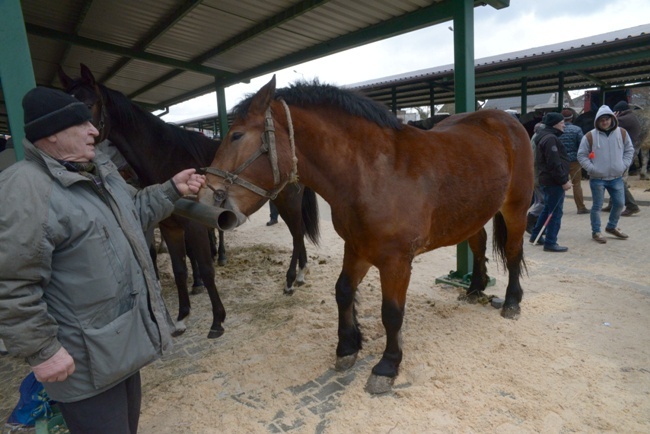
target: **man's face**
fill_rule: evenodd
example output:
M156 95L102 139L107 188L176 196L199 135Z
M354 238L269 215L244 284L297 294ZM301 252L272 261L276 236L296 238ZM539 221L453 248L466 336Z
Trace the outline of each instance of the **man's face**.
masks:
M82 124L70 127L44 139L39 140L38 147L53 157L62 160L74 162L90 162L95 156L94 138L100 134L90 121L88 121Z
M565 123L563 119L562 121L561 121L553 126L553 128L557 129L563 132L565 128Z
M598 120L598 127L603 130L608 130L611 126L612 121L612 117L608 115L603 115L605 116L601 116Z

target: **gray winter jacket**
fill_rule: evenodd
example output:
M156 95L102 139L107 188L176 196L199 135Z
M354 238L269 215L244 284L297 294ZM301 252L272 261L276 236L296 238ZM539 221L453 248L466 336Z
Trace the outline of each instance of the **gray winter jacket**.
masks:
M64 381L44 384L49 396L56 401L73 402L101 393L133 374L171 349L171 319L164 305L142 230L171 214L174 202L180 197L171 181L139 191L127 185L105 154L97 152L94 160L107 191L107 202L92 188L92 181L78 173L69 171L24 139L25 159L0 173L0 335L11 355L24 358L33 366L47 360L63 346L75 361L75 372Z
M631 164L634 153L633 145L630 138L630 134L626 133L624 138L614 114L608 106L602 105L598 111L594 123L595 128L585 135L582 140L578 151L577 158L580 163L581 167L585 169L591 178L596 179L600 179L611 180L622 176ZM612 116L612 127L607 131L602 131L597 128L598 120L602 115L608 115ZM590 145L588 137L590 134L592 138L592 142ZM590 158L590 152L593 152L593 158Z

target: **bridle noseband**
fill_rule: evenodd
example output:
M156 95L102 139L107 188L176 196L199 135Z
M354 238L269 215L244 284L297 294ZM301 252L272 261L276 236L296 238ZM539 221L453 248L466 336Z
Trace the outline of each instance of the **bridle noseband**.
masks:
M207 167L200 169L206 173L218 176L224 179L225 190L218 190L208 184L207 187L213 190L215 200L219 206L226 198L229 188L234 184L241 186L263 197L273 200L277 197L278 193L289 183L293 183L298 181L297 169L297 160L295 152L295 147L294 132L290 112L288 106L284 100L280 100L284 108L287 117L292 157L292 169L288 178L283 182L281 182L275 138L275 128L270 105L267 109L265 115L265 128L261 138L262 142L260 148L254 153L243 163L232 172L226 171L212 167ZM259 157L267 153L273 170L274 188L270 190L264 189L238 176Z

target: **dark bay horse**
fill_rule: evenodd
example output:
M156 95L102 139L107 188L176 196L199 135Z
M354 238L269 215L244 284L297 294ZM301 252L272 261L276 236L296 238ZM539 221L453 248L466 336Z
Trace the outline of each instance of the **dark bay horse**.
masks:
M116 146L136 173L142 186L165 182L183 169L204 167L212 162L219 144L200 133L184 129L167 123L133 103L124 95L97 82L89 69L81 64L81 78L75 80L68 76L59 67L59 77L66 91L92 108L94 120L100 132L97 142L107 139ZM215 274L210 247L208 228L191 220L173 215L160 223L161 234L167 243L179 297L178 332L184 331L184 319L190 314L190 303L187 284L186 254L197 263L202 280L207 289L212 305L213 319L208 338L215 338L224 334L223 324L226 314L215 284ZM313 190L295 186L279 193L275 202L293 237L293 253L288 271L285 292L290 294L293 290L293 284L301 285L307 263L307 258L304 240L305 233L312 242L317 243L319 237L317 201ZM298 263L300 274L295 271Z
M365 389L372 393L382 393L390 390L402 359L401 329L413 258L421 253L467 240L474 255L474 269L467 296L475 300L487 286L486 247L487 235L484 225L493 218L495 254L508 271L508 283L501 316L513 319L519 315L523 291L519 282L525 268L523 258L523 240L527 212L533 192L533 156L527 133L518 121L504 111L488 110L453 116L427 131L404 125L382 105L350 91L317 83L300 83L275 91L275 77L253 96L242 101L234 110L235 120L208 170L208 186L198 194L203 204L221 206L225 202L246 216L264 205L266 199L234 181L232 173L265 190L277 189L296 178L319 193L331 205L333 226L345 243L342 269L335 288L339 317L336 369L347 369L354 364L363 342L355 306L355 291L371 266L378 267L382 290L381 315L387 338L383 357L373 369ZM272 141L277 154L249 160ZM275 165L279 177L274 177L270 168Z

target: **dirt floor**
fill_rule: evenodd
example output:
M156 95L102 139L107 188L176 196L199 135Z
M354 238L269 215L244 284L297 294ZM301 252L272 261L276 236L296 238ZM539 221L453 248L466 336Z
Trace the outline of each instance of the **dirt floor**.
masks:
M223 337L213 340L206 339L211 318L207 293L192 296L193 310L186 333L177 339L174 355L143 369L143 405L140 426L141 434L190 433L560 433L649 433L650 427L650 283L648 264L650 209L650 181L632 180L632 192L641 205L642 213L620 220L619 227L631 237L625 241L609 238L605 246L592 242L588 215L577 215L572 198L567 198L559 241L570 248L565 254L543 252L542 248L524 243L528 274L523 280L524 298L519 320L504 320L491 305L470 305L458 300L461 289L434 281L456 267L456 247L449 247L425 254L415 259L403 329L404 359L392 393L373 397L363 390L369 374L385 347L385 335L380 316L380 286L377 272L373 268L360 286L358 311L365 342L356 365L344 374L334 371L337 325L334 285L340 271L343 243L332 227L326 203L321 205L321 246L308 245L310 268L306 284L289 297L282 293L292 240L283 222L267 228L268 205L251 217L249 222L227 235L228 265L216 268L218 289L228 313ZM486 293L504 297L507 277L492 259L487 268L496 282ZM163 284L170 311L175 315L177 302L169 264L165 261ZM9 389L2 384L3 404L17 400L17 388ZM6 371L6 358L0 358L0 372ZM589 184L582 182L589 200Z

